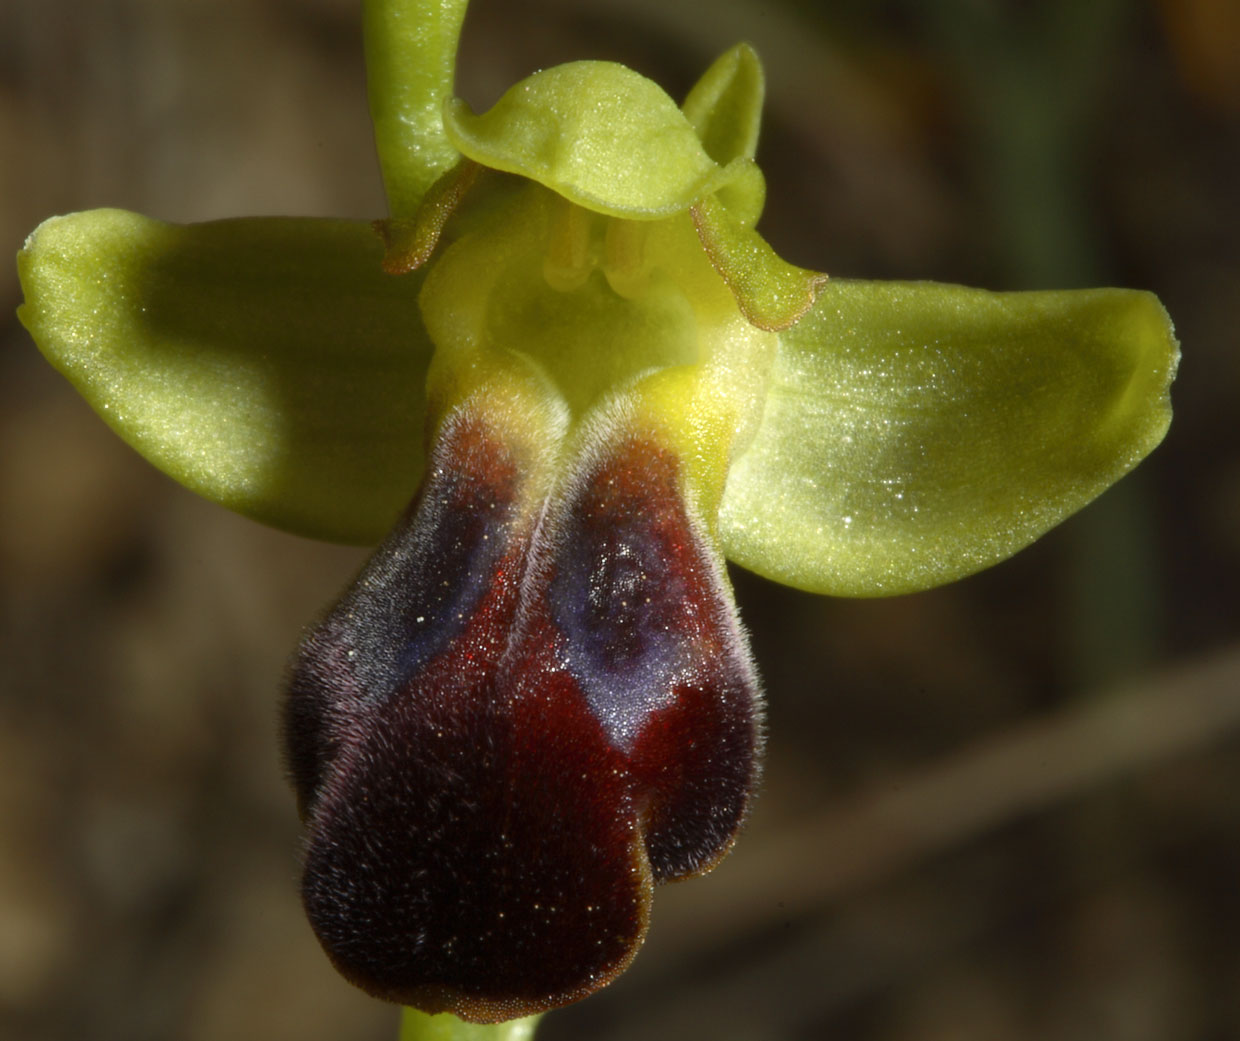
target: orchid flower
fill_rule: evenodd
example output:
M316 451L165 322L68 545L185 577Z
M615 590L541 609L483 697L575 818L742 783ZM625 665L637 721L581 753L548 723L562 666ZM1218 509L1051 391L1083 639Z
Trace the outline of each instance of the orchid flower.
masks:
M327 955L346 978L380 998L485 1023L533 1014L585 997L623 972L645 937L654 885L708 872L731 848L754 793L763 734L759 684L729 587L725 560L803 590L850 597L907 593L956 579L1005 559L1098 495L1155 447L1165 433L1178 346L1156 297L1124 289L1000 294L948 285L833 279L783 262L755 230L766 190L755 156L764 79L756 53L743 43L719 57L680 105L634 70L591 60L545 69L516 84L482 115L453 97L454 58L466 0L367 0L364 16L370 102L390 212L381 222L248 218L182 227L111 209L51 218L31 235L19 257L25 323L42 351L125 440L189 489L253 518L313 537L380 545L355 581L307 634L291 669L284 713L287 760L306 832L302 901Z

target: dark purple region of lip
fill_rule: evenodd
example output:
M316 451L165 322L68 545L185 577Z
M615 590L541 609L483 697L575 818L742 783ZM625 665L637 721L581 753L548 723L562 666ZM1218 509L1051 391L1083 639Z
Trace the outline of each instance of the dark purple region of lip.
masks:
M327 763L341 749L344 736L336 731L396 693L428 662L458 638L494 580L496 568L513 541L519 481L512 453L482 423L461 418L445 433L432 458L424 485L406 515L337 603L303 641L294 662L284 709L284 733L287 760L304 816L315 799Z
M626 776L587 713L573 717L574 691L548 692L548 697L511 703L491 690L461 687L451 656L407 696L390 702L352 762L345 785L331 797L310 837L302 893L314 929L341 972L373 994L431 1011L450 1010L480 1018L530 1012L571 999L614 975L644 932L649 883L640 876Z
M516 505L520 490L511 459L481 428L478 438L445 437L411 526L366 569L314 637L295 680L288 712L290 757L309 756L303 809L308 823L302 894L312 926L340 972L376 997L488 1022L556 1007L603 986L626 966L644 937L653 882L707 870L729 846L747 804L756 768L757 692L721 578L682 504L677 457L635 438L612 448L536 530L537 510ZM448 633L410 648L411 618L431 618ZM465 583L462 595L439 592L452 580ZM358 663L361 650L377 661Z
M692 877L710 870L731 847L746 813L757 781L759 758L759 705L753 677L736 663L726 662L689 684L678 687L672 705L653 715L643 728L629 757L630 776L643 806L642 827L653 879L660 883Z
M547 601L566 666L579 683L591 711L615 748L624 753L636 803L641 809L648 853L656 882L685 877L709 869L729 847L747 807L756 778L760 710L756 678L724 584L684 506L677 456L656 443L633 437L620 443L574 485L578 490L557 522Z

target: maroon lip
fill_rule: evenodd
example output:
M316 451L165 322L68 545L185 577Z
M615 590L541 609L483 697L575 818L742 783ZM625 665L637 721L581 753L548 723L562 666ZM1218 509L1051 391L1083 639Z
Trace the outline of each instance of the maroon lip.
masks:
M653 884L707 871L729 848L746 809L756 774L759 711L756 684L723 578L683 505L677 458L648 439L622 437L585 463L544 511L515 451L481 417L465 415L446 423L420 494L402 523L301 646L284 708L287 757L308 831L302 895L312 926L344 976L376 996L481 1022L509 1018L565 1004L604 986L628 965L645 935Z

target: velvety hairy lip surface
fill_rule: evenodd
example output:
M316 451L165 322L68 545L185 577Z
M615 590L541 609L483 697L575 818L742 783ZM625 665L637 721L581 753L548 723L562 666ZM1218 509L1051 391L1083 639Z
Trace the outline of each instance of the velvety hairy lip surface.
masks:
M333 962L349 978L378 997L481 1021L504 1019L568 1003L606 984L628 964L645 936L653 883L706 871L726 851L742 819L754 779L758 732L755 680L721 573L683 506L677 458L651 441L625 435L573 462L549 502L502 430L467 410L445 422L423 488L403 523L302 646L286 701L286 745L308 830L302 895L311 923Z
M351 735L368 726L367 716L456 640L476 671L502 651L501 633L478 630L479 610L485 599L488 617L513 611L522 550L530 533L517 533L518 462L478 419L467 417L448 422L428 468L428 476L400 526L379 548L358 578L299 648L285 709L286 752L301 812L304 818L317 797L324 770Z
M646 847L656 882L688 877L708 869L727 850L744 813L756 768L756 681L722 577L684 511L676 455L652 441L626 437L584 477L555 537L554 566L547 596L535 601L534 611L549 610L561 635L562 656L609 741L624 753L637 800L642 807Z

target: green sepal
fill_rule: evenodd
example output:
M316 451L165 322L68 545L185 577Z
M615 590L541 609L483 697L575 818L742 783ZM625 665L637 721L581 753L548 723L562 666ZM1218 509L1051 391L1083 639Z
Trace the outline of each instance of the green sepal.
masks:
M363 18L369 104L390 215L398 218L413 217L426 190L444 172L460 158L443 131L442 115L444 100L452 96L457 46L468 0L365 0Z
M722 168L711 159L685 115L659 86L634 71L612 62L578 61L545 69L512 86L489 111L477 116L459 99L445 107L444 123L449 139L460 152L480 164L533 179L585 208L613 216L647 220L672 215L745 173L744 158Z
M833 280L822 289L813 309L798 325L782 333L764 414L753 440L730 472L718 523L728 558L775 580L813 592L859 596L894 594L928 588L975 572L1013 554L1103 491L1160 443L1170 421L1169 389L1179 352L1166 311L1151 293L1114 289L996 294L948 285Z
M431 1015L405 1006L402 1011L399 1041L532 1041L540 1016L536 1015L494 1024L478 1024L465 1022L450 1013Z
M364 543L381 539L412 495L423 468L424 381L431 351L415 303L422 276L391 277L382 273L383 243L367 223L259 217L177 227L121 210L97 210L49 219L32 234L17 259L26 301L17 312L42 351L116 432L159 468L198 494L265 523L317 538Z
M779 331L792 326L810 309L820 286L828 280L826 275L801 268L782 260L756 230L747 226L717 197L707 197L695 204L690 212L701 243L711 263L730 289L741 312L750 323L766 331Z

